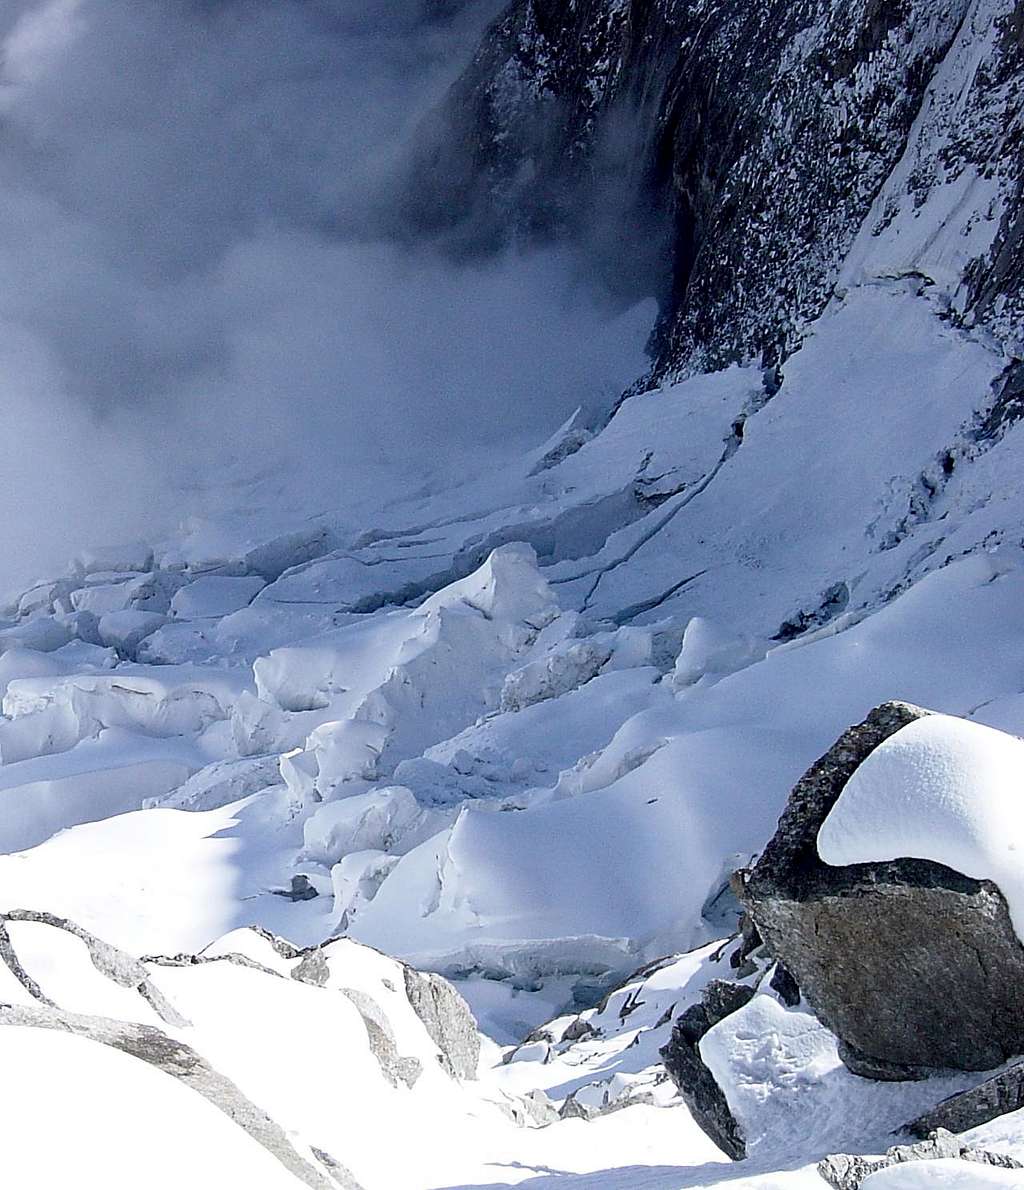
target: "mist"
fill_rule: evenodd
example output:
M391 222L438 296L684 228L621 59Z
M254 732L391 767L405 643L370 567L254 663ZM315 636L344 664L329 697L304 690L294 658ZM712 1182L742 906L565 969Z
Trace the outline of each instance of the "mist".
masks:
M286 477L296 500L339 508L385 499L432 473L450 476L500 452L541 440L577 405L613 395L644 367L643 344L655 314L648 303L624 314L570 249L454 261L440 243L412 241L397 222L402 165L420 123L463 67L500 4L486 0L457 4L406 0L7 0L0 13L0 457L6 508L0 523L0 591L53 569L84 544L163 534L184 518L211 514L250 475L271 469Z

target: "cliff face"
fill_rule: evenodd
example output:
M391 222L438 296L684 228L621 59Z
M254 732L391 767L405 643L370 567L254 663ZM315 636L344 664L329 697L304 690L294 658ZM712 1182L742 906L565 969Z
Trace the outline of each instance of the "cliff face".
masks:
M904 271L940 286L955 317L969 324L982 318L1008 343L1014 344L1021 311L1021 77L1024 70L1024 4L1019 0L783 0L755 5L742 0L516 0L491 27L473 63L426 131L416 166L416 209L421 223L472 245L565 238L581 243L622 297L655 291L662 299L663 317L654 341L657 376L686 374L761 355L768 365L788 356L855 261L889 276ZM884 263L872 241L900 242Z

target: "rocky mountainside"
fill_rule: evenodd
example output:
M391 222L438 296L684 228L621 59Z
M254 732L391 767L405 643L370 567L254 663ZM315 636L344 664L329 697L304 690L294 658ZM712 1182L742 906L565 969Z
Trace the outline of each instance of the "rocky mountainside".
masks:
M759 357L767 367L784 361L853 267L918 278L942 297L955 324L982 324L1018 347L1021 315L1022 120L1020 88L1024 10L1012 0L917 0L746 4L745 0L586 0L573 4L518 0L497 22L428 134L418 162L416 211L427 224L481 239L570 237L583 244L623 295L656 289L665 306L655 342L655 377L677 376ZM869 241L894 226L900 231L898 252L879 258ZM849 258L860 232L864 247Z
M706 0L513 0L442 107L419 127L411 213L452 252L471 256L509 242L558 245L625 303L655 292L662 302L652 371L611 406L582 391L579 411L531 451L508 450L411 492L385 470L371 500L297 505L275 459L260 476L226 469L201 481L209 511L149 540L93 546L0 602L0 1050L6 1174L44 1190L76 1177L112 1185L252 1185L467 1190L514 1184L599 1190L860 1190L1021 1186L1024 1155L1024 1019L1015 990L1024 967L1024 842L1019 803L1024 704L1024 370L1021 363L1021 113L1024 11L1009 0L753 3Z

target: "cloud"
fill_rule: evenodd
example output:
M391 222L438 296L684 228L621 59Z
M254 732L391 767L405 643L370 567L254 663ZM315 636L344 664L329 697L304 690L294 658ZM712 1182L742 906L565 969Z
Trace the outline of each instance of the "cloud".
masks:
M450 465L517 440L542 437L582 399L623 384L639 368L649 309L623 321L570 253L552 253L453 263L435 245L392 240L400 166L419 121L464 64L497 3L420 0L7 0L0 15L0 270L0 430L0 468L9 511L0 530L0 590L89 540L167 531L168 522L191 511L159 494L204 489L229 456L255 471L272 456L307 478L319 497L342 500L381 466Z

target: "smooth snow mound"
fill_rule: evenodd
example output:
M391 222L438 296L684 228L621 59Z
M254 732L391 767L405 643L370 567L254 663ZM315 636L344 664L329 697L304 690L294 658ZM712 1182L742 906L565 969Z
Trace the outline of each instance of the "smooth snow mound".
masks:
M822 861L835 866L913 858L935 861L975 879L988 879L997 884L1005 897L1017 935L1024 938L1024 740L956 717L932 714L902 728L872 752L851 777L818 832L818 851Z
M1024 1173L1019 1170L1010 1170L985 1166L977 1163L950 1159L942 1159L908 1163L894 1166L870 1175L864 1180L862 1190L955 1190L981 1190L985 1187L996 1187L1020 1189L1024 1184Z
M182 1187L244 1186L269 1190L301 1190L302 1183L218 1109L173 1078L142 1061L91 1040L41 1029L7 1027L0 1029L0 1059L5 1074L0 1084L0 1112L4 1121L3 1184L13 1188L110 1187L146 1186L148 1190L178 1190Z

